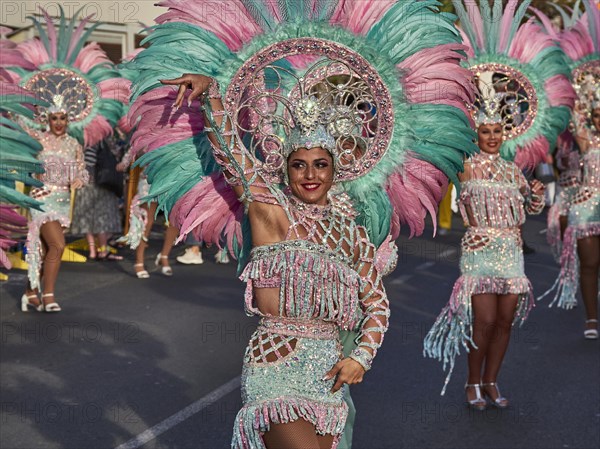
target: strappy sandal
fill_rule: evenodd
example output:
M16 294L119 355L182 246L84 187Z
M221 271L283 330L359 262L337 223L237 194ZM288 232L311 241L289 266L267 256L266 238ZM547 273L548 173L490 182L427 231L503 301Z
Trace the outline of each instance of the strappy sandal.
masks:
M508 407L509 403L508 399L502 396L496 382L491 382L487 383L481 383L484 388L484 395L488 397L492 402L493 405L499 408L503 409ZM495 400L484 387L494 387L498 395Z
M475 399L469 400L467 395L467 404L469 407L479 411L484 411L487 406L487 402L483 396L482 398L481 389L481 384L470 384L466 383L465 386L465 392L469 388L475 388L476 397Z
M26 293L22 295L21 300L21 308L22 312L28 312L29 308L33 308L35 310L41 313L44 309L43 303L41 302L37 305L30 302L29 300L34 298L39 300L38 296L37 294L27 295Z
M123 257L118 255L111 252L111 247L109 246L103 246L98 249L98 254L97 259L100 261L122 261ZM99 255L102 254L104 255Z
M597 340L599 335L598 330L599 329L586 329L584 332L584 338L590 340ZM598 323L598 319L590 319L586 320L586 325L592 323Z
M135 273L138 279L148 279L150 276L147 270L143 269L140 271L135 271ZM137 263L132 266L136 267L144 267L144 264L142 263Z
M173 275L173 271L171 267L169 266L165 266L161 264L161 259L163 260L168 259L168 255L162 255L160 252L155 259L155 263L156 267L161 267L161 273L166 276L171 276Z
M59 312L62 310L60 306L57 302L52 302L48 304L44 304L43 302L43 298L48 297L54 297L54 293L47 293L42 295L43 310L48 313L54 313Z
M89 248L88 259L91 260L96 260L97 258L98 253L97 252L95 242L88 242L88 250ZM92 257L92 247L94 250L95 255Z

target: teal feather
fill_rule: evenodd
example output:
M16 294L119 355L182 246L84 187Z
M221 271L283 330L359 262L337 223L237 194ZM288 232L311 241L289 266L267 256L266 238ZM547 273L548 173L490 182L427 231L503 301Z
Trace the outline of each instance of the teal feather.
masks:
M94 30L101 25L100 21L90 26L83 34L79 41L74 48L68 61L64 62L69 65L73 65L78 55L81 51L83 47L90 37Z
M470 20L469 19L468 13L462 1L463 0L452 0L452 3L459 19L462 30L464 31L468 39L476 51L477 43L477 37Z
M67 27L66 20L63 8L59 2L60 18L60 23L58 32L57 43L57 62L63 62L66 56L67 51L70 44L70 40L71 34L69 34L69 27ZM70 24L72 27L76 19L75 17L70 20Z
M507 42L508 43L507 47L510 47L510 44L513 40L524 17L531 2L531 0L526 0L521 3L515 14L515 18L512 25ZM508 51L508 48L505 50Z
M364 191L356 191L349 185L346 191L352 198L354 207L358 213L356 220L357 224L365 227L372 243L378 246L387 238L390 232L390 228L392 213L392 207L389 198L383 189L372 189Z
M262 30L269 31L273 30L277 26L277 22L276 20L264 5L261 0L241 0L247 11Z
M37 31L40 39L44 46L49 56L50 54L51 56L51 48L47 32L46 31L42 26L40 22L34 17L32 16L28 16L27 18L32 20L33 24Z
M165 146L145 154L135 164L144 167L150 186L148 198L158 200L159 204L159 210L170 211L178 199L186 193L205 176L219 169L217 164L212 155L212 149L204 134L200 134L192 138Z

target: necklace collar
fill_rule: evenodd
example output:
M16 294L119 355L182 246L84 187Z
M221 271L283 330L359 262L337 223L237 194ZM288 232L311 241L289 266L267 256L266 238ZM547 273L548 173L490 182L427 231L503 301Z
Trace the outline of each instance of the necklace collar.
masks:
M310 204L304 202L299 199L293 195L289 187L285 192L293 209L300 213L304 217L316 220L322 220L327 219L331 216L332 210L332 206L329 200L326 205Z

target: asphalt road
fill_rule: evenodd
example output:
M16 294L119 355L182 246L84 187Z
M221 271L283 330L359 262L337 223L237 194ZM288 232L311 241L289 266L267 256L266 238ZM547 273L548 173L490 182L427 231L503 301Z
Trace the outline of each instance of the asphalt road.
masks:
M228 448L233 421L240 404L239 377L244 349L257 321L244 315L242 303L243 284L236 280L234 265L216 265L209 249L202 266L182 266L173 261L175 275L169 279L153 271L149 280L139 280L132 276L132 254L124 250L125 262L64 263L56 293L64 311L58 314L21 313L17 304L24 287L24 272L15 271L0 287L1 352L0 357L0 445L3 449L22 448L173 448ZM481 448L600 448L600 343L583 340L583 307L563 312L539 302L524 327L515 330L499 381L504 394L512 400L510 409L472 412L464 404L463 384L466 374L466 356L461 356L445 397L439 395L445 375L439 363L422 357L422 339L447 299L458 273L458 250L462 227L457 219L449 235L432 239L430 229L426 237L410 240L401 237L399 267L386 281L392 309L391 327L375 363L362 384L351 389L358 411L353 444L354 449ZM538 253L526 257L526 269L538 295L552 284L558 272L545 243L543 216L529 220L525 229L526 240ZM155 237L148 252L148 267L161 242ZM175 248L173 257L184 249Z

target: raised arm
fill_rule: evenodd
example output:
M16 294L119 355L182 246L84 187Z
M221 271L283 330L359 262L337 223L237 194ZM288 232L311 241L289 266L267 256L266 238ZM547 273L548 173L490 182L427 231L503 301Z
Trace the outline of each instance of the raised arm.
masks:
M240 200L245 203L256 201L262 203L277 204L278 202L268 185L260 175L261 167L261 162L252 155L239 140L237 133L233 132L232 119L224 108L216 81L209 77L197 74L187 74L173 80L165 80L160 82L169 85L179 85L179 91L173 107L178 108L183 104L185 93L188 88L193 89L187 99L188 107L195 98L201 97L203 105L205 129L208 138L213 148L213 152L216 160L222 167L224 175Z

